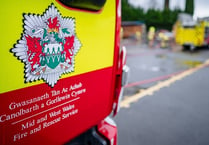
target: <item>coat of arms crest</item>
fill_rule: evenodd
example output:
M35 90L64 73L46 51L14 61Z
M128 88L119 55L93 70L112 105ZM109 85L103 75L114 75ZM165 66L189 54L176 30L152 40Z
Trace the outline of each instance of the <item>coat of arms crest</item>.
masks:
M75 19L70 17L62 17L56 7L52 4L42 15L30 14L24 14L24 30L23 34L21 38L14 46L11 50L17 57L25 63L25 82L40 80L38 79L43 79L46 83L52 87L56 84L61 75L67 73L74 71L75 55L80 50L81 44L75 33Z

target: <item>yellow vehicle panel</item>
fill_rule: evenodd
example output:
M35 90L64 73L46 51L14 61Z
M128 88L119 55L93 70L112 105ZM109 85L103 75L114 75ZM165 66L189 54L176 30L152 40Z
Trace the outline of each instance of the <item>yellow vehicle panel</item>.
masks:
M176 24L176 28L175 32L176 34L175 38L177 43L181 45L189 45L198 46L202 46L204 42L204 23L199 23L201 24L196 25L193 27L183 27L180 22L177 22Z
M14 46L21 38L24 31L23 24L24 18L24 14L33 14L42 15L46 10L52 3L59 11L63 17L71 17L75 19L75 32L77 36L80 41L81 45L79 52L75 55L75 63L74 72L66 74L62 74L60 79L85 73L92 71L98 70L104 68L113 66L114 49L115 27L115 13L111 13L116 6L112 1L107 1L104 7L101 11L97 13L89 12L85 12L77 10L70 10L62 6L56 1L53 0L49 1L38 0L34 1L30 1L26 0L17 1L11 0L13 1L4 1L0 10L1 15L0 16L1 22L0 26L1 30L0 51L2 57L1 58L0 66L2 67L1 72L0 89L0 93L6 92L43 83L43 80L41 80L25 83L24 72L24 63L17 59L11 51Z

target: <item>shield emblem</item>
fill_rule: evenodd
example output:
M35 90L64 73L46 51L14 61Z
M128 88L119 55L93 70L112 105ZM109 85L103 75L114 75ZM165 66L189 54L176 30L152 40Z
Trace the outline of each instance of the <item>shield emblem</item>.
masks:
M26 82L36 81L37 80L42 79L52 87L55 85L62 74L67 73L74 71L75 59L75 54L80 50L81 44L75 32L75 19L68 17L62 17L56 7L52 3L47 10L41 15L35 14L24 14L24 31L22 37L15 46L15 47L10 50L15 54L16 58L17 57L25 63L25 78Z

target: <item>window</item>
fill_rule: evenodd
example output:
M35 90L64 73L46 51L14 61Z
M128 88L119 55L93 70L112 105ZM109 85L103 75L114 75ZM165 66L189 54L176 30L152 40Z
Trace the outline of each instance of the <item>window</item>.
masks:
M105 4L106 0L59 0L60 2L66 6L73 8L83 9L84 10L94 11L98 11L102 9Z

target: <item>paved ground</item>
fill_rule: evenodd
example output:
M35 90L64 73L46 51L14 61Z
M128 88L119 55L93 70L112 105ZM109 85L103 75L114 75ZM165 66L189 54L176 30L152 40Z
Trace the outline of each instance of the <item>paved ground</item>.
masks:
M129 86L126 87L125 92L125 97L121 104L125 104L115 119L118 126L119 134L119 145L209 145L209 73L209 69L208 65L204 65L205 61L209 58L209 51L206 49L202 49L192 53L191 52L171 51L171 49L158 49L160 48L153 49L147 48L146 45L142 45L130 43L127 47L128 53L128 58L127 62L131 69L131 76L129 80ZM177 75L172 78L170 74ZM159 80L152 78L160 78ZM131 103L128 101L132 100ZM150 82L146 80L151 80Z

